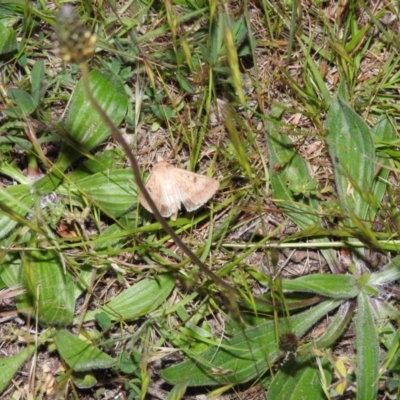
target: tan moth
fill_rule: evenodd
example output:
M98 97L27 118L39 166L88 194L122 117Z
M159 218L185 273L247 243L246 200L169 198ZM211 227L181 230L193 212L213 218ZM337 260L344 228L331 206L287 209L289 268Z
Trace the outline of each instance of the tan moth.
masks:
M160 213L164 217L170 217L175 220L182 204L188 212L193 211L199 208L211 198L215 194L219 187L219 182L215 179L175 167L165 161L159 161L155 166L150 174L145 186ZM139 200L142 205L147 211L152 212L150 206L144 197L142 193L139 193Z

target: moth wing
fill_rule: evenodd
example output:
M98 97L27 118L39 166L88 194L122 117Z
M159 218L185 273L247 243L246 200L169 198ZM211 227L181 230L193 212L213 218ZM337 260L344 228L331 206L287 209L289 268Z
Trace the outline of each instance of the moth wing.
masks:
M161 191L161 187L158 183L158 175L152 172L149 177L145 185L146 188L152 199L156 205L159 210L159 206L158 206L161 202L161 198L162 196ZM149 204L145 198L142 192L140 192L138 197L141 204L146 210L152 213L153 212Z
M219 182L212 178L191 172L179 169L179 179L175 179L178 190L178 197L185 207L188 212L196 210L204 204L215 194L219 187Z
M173 216L173 219L176 219L176 216L180 207L181 203L179 199L176 195L176 184L171 177L164 177L166 178L163 183L160 187L161 195L160 207L158 207L160 214L164 217L169 217Z

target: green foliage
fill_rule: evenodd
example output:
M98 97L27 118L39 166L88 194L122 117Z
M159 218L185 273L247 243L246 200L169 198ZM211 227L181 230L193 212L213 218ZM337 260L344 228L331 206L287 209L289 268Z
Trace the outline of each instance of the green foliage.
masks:
M150 399L156 376L175 386L161 395L168 399L182 399L190 387L217 399L225 394L246 398L246 390L259 390L259 395L275 399L398 398L400 362L396 283L400 278L398 190L397 171L400 165L397 128L399 71L397 21L398 7L395 3L345 2L335 9L334 17L326 2L228 2L180 0L168 2L76 2L82 29L97 33L97 46L86 67L61 62L52 36L56 23L55 8L45 1L0 1L0 44L2 115L0 130L0 275L1 299L7 307L3 318L19 316L26 326L3 320L0 391L27 397L101 397L110 388L117 398ZM91 94L124 135L145 176L159 156L183 168L219 177L221 189L213 201L194 213L181 212L177 221L167 221L179 236L232 290L223 290L198 269L182 250L138 204L136 184L124 153L114 141L108 126L93 107ZM43 369L50 357L63 366L57 371ZM21 393L23 386L34 392Z

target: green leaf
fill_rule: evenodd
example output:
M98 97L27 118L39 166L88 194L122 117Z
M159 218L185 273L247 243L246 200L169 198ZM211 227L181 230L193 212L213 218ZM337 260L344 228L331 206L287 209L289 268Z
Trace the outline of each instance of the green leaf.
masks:
M280 209L282 209L287 216L302 229L306 229L312 227L322 227L319 215L319 203L316 197L318 190L312 190L312 179L307 164L299 154L287 135L280 133L280 125L276 121L271 121L268 125L266 134L266 138L268 153L270 178L274 201ZM330 249L320 249L332 271L336 272L339 268L334 252ZM279 117L282 111L280 108L274 108L272 112L272 116ZM327 242L325 238L314 239L315 242Z
M29 346L22 350L18 353L10 357L6 357L0 358L0 372L1 370L0 379L0 393L3 391L14 376L22 365L33 353L35 349L35 346Z
M48 175L34 183L34 188L41 193L53 192L63 178L63 173L69 165L83 154L105 141L111 134L110 130L97 112L93 108L86 95L82 79L81 79L76 86L65 123L65 129L74 143L66 138L62 143L61 151L58 159L55 165ZM119 78L108 72L95 70L90 72L88 77L90 86L93 92L93 95L103 110L117 127L120 124L126 113L128 101L123 85Z
M31 93L32 97L37 105L42 100L45 90L44 80L45 76L45 69L43 60L37 60L34 65L31 72Z
M302 351L309 347L310 350L317 349L324 349L328 347L333 345L341 336L348 327L348 326L352 320L356 306L354 301L348 301L343 303L332 319L322 335L318 337L315 341L311 342L302 348Z
M348 214L362 220L370 218L368 214L370 206L373 180L374 170L376 164L374 144L371 132L369 128L366 124L345 102L341 97L337 96L333 102L327 116L326 125L328 132L327 140L330 155L334 168L336 186L340 202L344 210L347 210Z
M13 52L17 50L18 46L15 33L13 29L10 29L6 28L0 21L0 55L1 55Z
M321 370L319 370L313 356L308 355L303 357L290 358L286 363L277 373L272 381L268 391L268 398L276 400L306 400L311 399L316 400L320 399L325 400L326 396L323 389L321 380L325 383L325 387L329 386L331 381L330 365L327 359L323 359L322 368L324 376L322 380L321 377Z
M260 377L261 373L268 369L278 359L280 354L275 327L273 321L265 321L254 327L246 328L242 331L228 340L224 340L218 347L211 347L201 354L194 355L193 358L168 368L162 372L161 376L171 384L185 384L189 386L212 386L220 384L237 384L246 382L255 377ZM304 312L290 318L286 323L297 336L301 336L321 318L340 304L337 300L324 302ZM224 374L218 374L214 371L224 371ZM280 320L285 324L285 319Z
M9 234L19 222L29 226L29 221L24 217L31 211L37 196L32 193L29 185L18 185L10 186L5 189L0 188L0 238L2 238Z
M357 399L362 400L374 400L377 398L378 384L379 356L379 342L377 332L377 328L375 324L370 306L369 296L361 292L358 297L358 310L357 317L355 322L356 334L355 346L357 355L357 367L356 371L357 379Z
M400 261L400 256L397 256L391 260L389 264L386 265L384 269L383 269L378 272L371 274L369 282L374 285L382 285L386 284L391 283L399 279L400 279L400 267L399 269Z
M65 362L75 371L89 371L95 369L104 369L112 367L115 363L114 359L94 346L90 343L77 337L66 330L62 329L55 334L54 339L58 352Z
M21 117L32 114L38 106L38 102L28 93L22 90L15 88L9 88L7 92L9 98L15 103L15 107L13 109L17 116Z
M388 155L382 151L377 151L377 165L382 167L375 178L373 186L373 192L375 199L375 204L371 204L372 213L371 218L372 220L375 216L378 208L381 204L382 199L387 188L387 180L391 169L384 167L389 167L392 161ZM394 128L394 122L385 116L374 127L372 132L377 142L390 142L396 140L397 136L397 132Z
M285 290L303 292L311 292L332 298L352 298L357 296L359 292L359 288L357 287L356 278L351 275L321 274L313 274L311 275L304 276L290 280L282 280L282 288Z
M34 310L31 316L37 318L42 323L46 325L56 325L63 326L72 324L75 306L74 293L74 284L70 275L65 272L59 253L49 250L47 251L37 251L25 252L23 259L22 278L23 286L27 291L27 295L22 295L18 303L19 309L25 309L30 308Z
M95 314L95 319L97 323L103 331L107 331L112 325L111 321L107 314L102 312Z
M73 382L78 388L83 389L87 389L91 388L96 385L97 381L95 377L92 373L76 372L75 372L71 374L71 378Z
M76 195L80 194L97 205L102 209L115 218L117 218L129 210L132 209L137 201L137 190L130 168L123 170L109 170L86 177L74 182L73 185L63 185L58 188L58 192L64 194L72 194Z
M175 282L173 276L166 274L161 274L155 278L145 279L125 290L105 305L97 309L86 314L85 321L93 319L97 313L102 312L106 313L112 320L125 320L134 319L147 314L158 308L161 303L165 300L172 290Z
M102 143L110 137L111 133L108 127L93 108L92 104L88 99L81 79L76 86L71 102L65 123L65 127L70 136L77 142L84 146L86 150L90 150ZM120 124L126 114L128 101L123 84L117 76L109 72L105 71L94 70L89 73L89 84L95 98L106 113L116 125Z
M182 384L176 384L169 393L165 400L178 400L182 399L186 391L186 385Z

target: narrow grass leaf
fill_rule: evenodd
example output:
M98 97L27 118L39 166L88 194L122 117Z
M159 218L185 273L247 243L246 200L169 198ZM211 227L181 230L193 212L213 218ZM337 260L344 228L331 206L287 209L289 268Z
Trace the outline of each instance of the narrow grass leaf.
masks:
M372 193L372 188L374 171L376 164L374 143L370 129L366 124L345 102L340 96L336 96L327 115L326 126L328 133L327 139L330 156L334 167L335 180L339 199L343 208L347 211L349 215L353 215L357 218L363 220L369 218L368 212L370 207L370 202L367 195Z
M377 398L378 385L379 355L379 342L375 324L370 306L369 296L361 291L358 297L358 311L355 323L356 334L355 347L357 355L357 366L356 370L357 380L357 400L373 400Z
M32 345L23 349L17 353L12 356L8 357L4 357L0 358L0 372L1 370L0 379L0 393L3 391L14 376L22 365L33 353L36 347Z
M182 384L176 384L169 393L166 398L166 400L178 400L182 399L186 391L186 385Z
M274 321L265 321L256 326L246 328L228 340L224 340L219 347L211 347L201 354L196 355L180 364L165 369L160 375L171 384L185 384L189 386L211 386L232 383L237 384L246 382L264 372L278 359L280 354ZM324 302L304 312L290 318L289 324L296 335L301 336L328 312L340 305L339 301L334 300ZM222 375L216 371L223 371Z
M74 284L70 275L65 272L59 254L54 251L38 251L26 252L22 260L22 277L23 287L27 290L27 294L22 296L21 301L17 303L20 309L31 308L34 310L31 317L37 317L40 322L46 325L52 325L65 326L73 323L73 318L75 306L74 291Z
M115 363L115 360L105 353L100 350L89 342L79 338L67 331L62 329L55 334L54 339L58 352L65 362L75 371L89 371L95 369L104 369L112 367Z
M231 73L232 81L238 97L239 102L243 105L245 104L245 98L244 94L238 57L233 34L226 17L226 20L224 26L224 35L227 53L227 58Z
M175 281L172 275L166 274L161 274L154 278L145 279L125 290L105 305L96 310L90 312L85 316L85 321L93 319L98 312L103 312L107 314L111 320L131 320L147 314L158 308L165 300L173 289Z
M309 275L289 280L282 280L282 286L284 290L303 292L311 292L332 298L351 298L355 297L359 294L359 290L355 276L350 275L316 274Z
M304 54L306 54L306 60L312 74L315 80L315 82L322 96L325 105L329 104L331 97L326 85L324 79L321 74L320 70L314 61L310 54L309 46L304 45L302 41L299 38L298 41L303 50Z
M325 400L326 396L322 387L320 372L312 355L293 358L289 359L283 367L279 369L272 381L268 391L268 398L276 400L306 400L310 399L317 400ZM324 381L329 385L331 381L330 365L327 359L323 359L322 368L324 375Z

